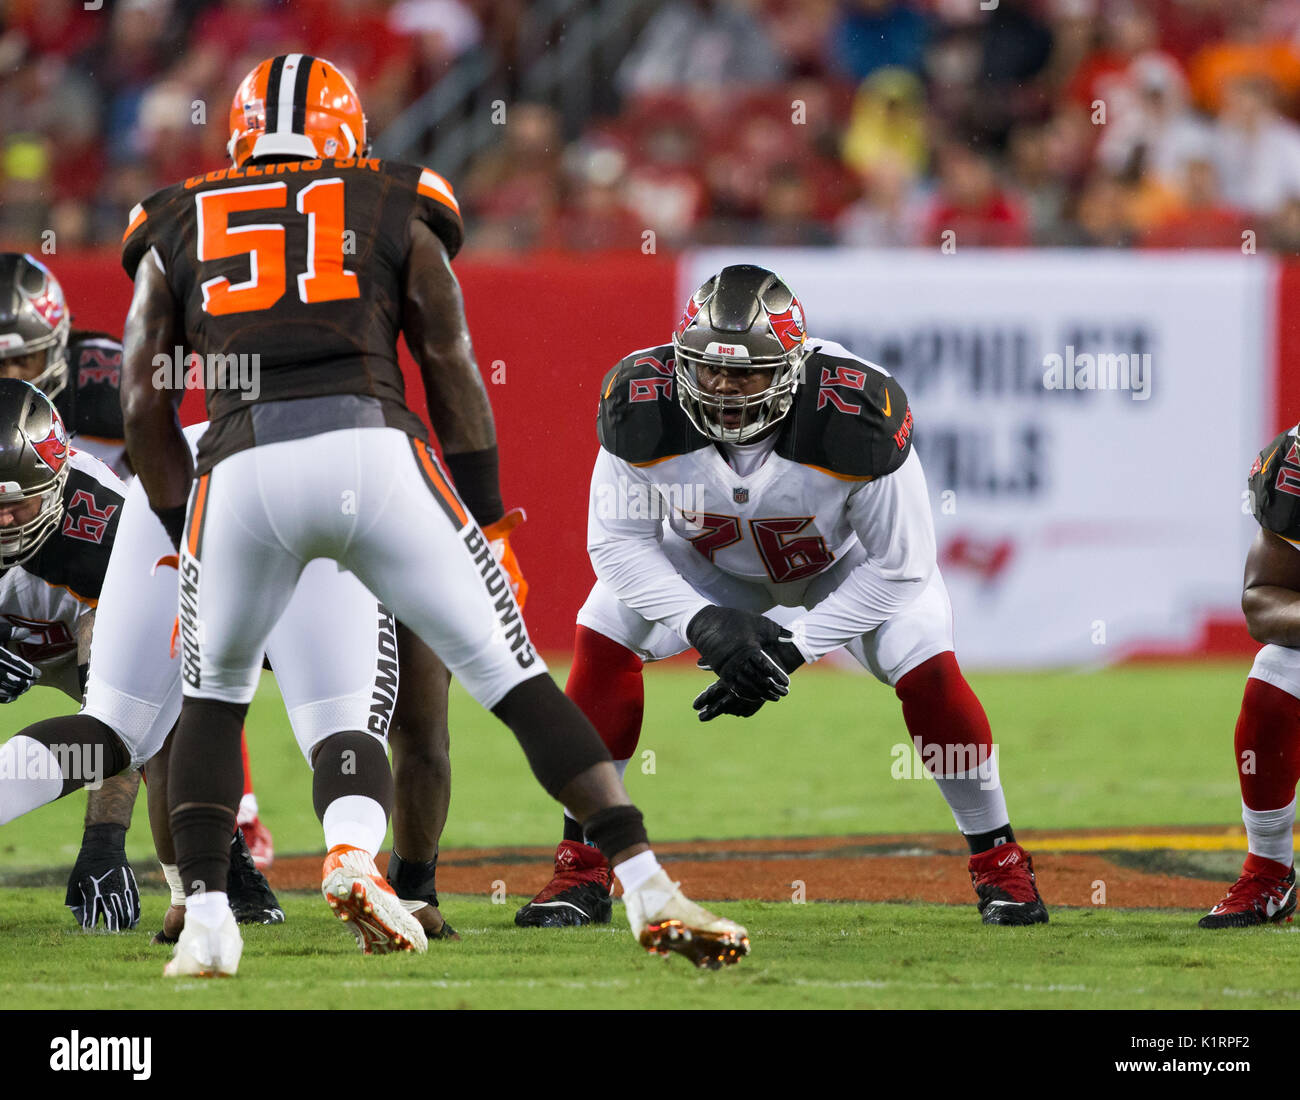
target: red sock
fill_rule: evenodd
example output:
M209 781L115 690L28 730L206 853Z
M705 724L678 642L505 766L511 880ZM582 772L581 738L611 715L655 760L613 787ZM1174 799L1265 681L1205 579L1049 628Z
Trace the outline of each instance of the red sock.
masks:
M241 738L240 742L243 768L244 782L243 794L246 795L253 793L253 786L251 776L251 771L245 729L241 729Z
M1267 810L1285 808L1295 796L1297 783L1300 779L1300 699L1255 677L1249 677L1247 683L1234 737L1236 760L1243 801L1250 810Z
M566 693L593 724L615 761L632 758L639 740L644 707L643 663L633 652L602 634L579 625L576 629L574 659L565 689Z
M927 660L903 676L895 687L901 701L905 723L924 761L926 747L931 745L982 748L987 752L992 750L991 730L985 711L964 677L952 651L945 651Z

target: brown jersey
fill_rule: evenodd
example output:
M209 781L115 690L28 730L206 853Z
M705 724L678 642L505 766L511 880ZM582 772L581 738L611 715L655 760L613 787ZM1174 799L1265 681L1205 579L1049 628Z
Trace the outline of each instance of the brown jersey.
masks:
M397 353L411 220L425 221L454 257L464 239L458 205L447 182L427 168L369 158L315 160L270 160L193 177L156 193L134 208L123 242L122 263L132 279L141 261L158 263L181 312L186 352L197 353L198 361L179 354L160 384L179 387L205 384L210 428L199 445L198 473L231 454L255 445L347 427L393 426L423 440L428 433L408 407Z

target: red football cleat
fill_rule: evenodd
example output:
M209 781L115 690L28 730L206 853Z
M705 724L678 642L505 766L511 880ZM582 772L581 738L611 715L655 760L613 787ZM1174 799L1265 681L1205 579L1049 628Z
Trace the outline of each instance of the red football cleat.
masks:
M273 840L269 829L255 816L250 822L241 825L248 848L259 871L269 868L272 864L274 856Z
M515 924L521 927L562 927L610 923L612 911L611 889L612 871L599 850L574 841L562 841L556 849L554 877L536 896L516 913Z
M1018 843L1006 843L970 857L969 868L972 884L979 898L978 907L984 923L998 925L1027 925L1048 922L1048 913L1037 889L1031 858Z
M1268 923L1290 922L1297 905L1295 869L1248 852L1240 876L1223 900L1216 904L1198 923L1199 927L1209 929L1256 926Z

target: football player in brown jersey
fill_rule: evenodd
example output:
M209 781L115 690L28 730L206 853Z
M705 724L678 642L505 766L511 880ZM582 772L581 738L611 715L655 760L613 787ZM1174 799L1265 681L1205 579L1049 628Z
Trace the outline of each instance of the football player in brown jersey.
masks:
M122 254L136 287L125 335L123 395L128 452L155 511L180 550L180 628L185 695L169 773L171 819L181 877L190 892L186 926L166 974L232 973L242 945L223 894L203 887L225 879L228 836L238 798L238 731L255 687L264 643L306 562L323 557L350 571L441 658L471 694L512 730L543 787L572 811L622 882L632 932L648 951L683 953L701 965L720 966L748 952L746 930L689 902L655 860L643 825L593 727L552 681L532 646L506 576L483 529L501 514L495 439L457 440L455 418L468 407L490 425L490 406L474 360L457 282L449 266L463 239L458 207L448 183L430 170L369 157L364 116L352 86L332 64L309 55L287 54L265 61L244 79L232 104L230 150L234 167L178 183L150 197L133 212ZM381 949L409 947L398 905L373 864L392 802L392 781L382 737L360 730L331 735L314 752L313 790L328 849L321 891L340 918L359 922ZM206 364L209 427L193 460L175 417L172 391L155 376L178 345L193 349ZM712 664L752 690L774 692L753 620L739 613L701 644ZM420 366L434 428L440 434L458 493L428 443L425 426L407 407L396 349L400 332Z

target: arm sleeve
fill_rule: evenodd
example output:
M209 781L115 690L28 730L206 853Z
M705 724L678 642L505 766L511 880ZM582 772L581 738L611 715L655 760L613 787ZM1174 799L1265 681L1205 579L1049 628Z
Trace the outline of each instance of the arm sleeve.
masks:
M849 519L868 557L852 569L830 595L790 626L796 645L807 660L814 661L886 621L903 609L925 589L936 567L936 543L927 487L919 459L914 451L897 471L862 486L848 498Z
M627 605L645 618L662 624L684 638L688 622L699 610L713 604L681 577L662 549L663 527L664 502L645 472L601 449L593 472L589 511L588 550L595 574Z

